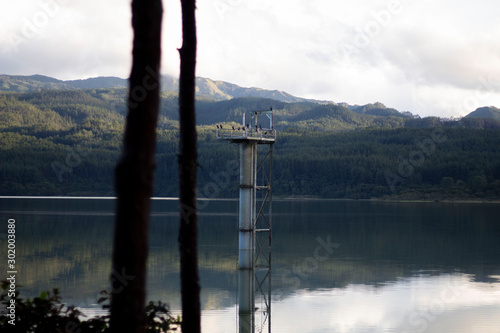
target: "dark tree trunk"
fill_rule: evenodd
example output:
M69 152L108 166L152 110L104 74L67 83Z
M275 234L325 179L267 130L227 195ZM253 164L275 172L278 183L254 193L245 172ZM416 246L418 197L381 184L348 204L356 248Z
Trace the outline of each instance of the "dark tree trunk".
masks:
M196 44L195 0L181 0L182 14L183 45L179 51L181 60L180 71L179 99L180 131L179 179L180 183L179 199L180 211L180 228L179 235L181 278L182 320L182 333L200 333L200 287L198 269L196 189L197 155L197 139L195 113L195 88Z
M111 282L111 312L110 327L112 332L117 333L133 332L134 333L145 332L146 317L145 312L146 278L146 264L148 252L148 237L150 206L150 198L153 193L153 183L154 179L156 128L158 115L160 83L161 35L162 7L161 0L132 0L132 24L134 32L133 51L133 63L129 83L128 112L125 130L122 155L115 169L115 187L117 198L115 221Z

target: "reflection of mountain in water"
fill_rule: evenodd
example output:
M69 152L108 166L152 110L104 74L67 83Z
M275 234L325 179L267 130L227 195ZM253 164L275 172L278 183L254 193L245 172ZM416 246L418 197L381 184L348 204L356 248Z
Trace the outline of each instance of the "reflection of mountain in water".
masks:
M345 288L353 283L376 286L420 275L440 275L444 273L458 273L471 274L476 282L492 282L491 275L500 275L500 224L496 221L500 208L496 205L471 204L401 203L334 201L275 201L273 208L273 293L280 297L292 294L297 289L316 289ZM19 277L23 295L32 296L50 288L60 287L65 301L79 305L90 305L95 302L97 292L107 287L111 252L114 202L110 200L58 200L0 199L2 211L16 219ZM237 263L237 205L235 201L211 201L200 215L199 254L203 305L205 309L220 309L235 305L238 278ZM177 201L155 201L150 237L150 252L148 269L149 299L167 301L175 309L180 305L177 230L178 219L175 213ZM320 245L326 242L338 244L329 251ZM5 247L1 246L0 255L4 255Z

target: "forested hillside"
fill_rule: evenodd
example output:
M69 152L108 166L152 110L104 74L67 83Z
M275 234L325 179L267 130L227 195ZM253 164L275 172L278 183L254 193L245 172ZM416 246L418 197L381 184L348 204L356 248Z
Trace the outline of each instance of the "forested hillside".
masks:
M201 98L196 102L199 127L199 197L237 197L237 176L233 169L238 162L238 151L236 146L215 139L216 125L239 126L244 111L274 109L278 137L274 149L274 195L282 197L303 196L330 198L477 199L500 199L500 121L491 118L469 117L454 121L432 117L423 119L388 108L379 103L362 106L353 106L305 102L289 103L254 97L246 97L222 101ZM125 89L108 88L83 90L42 90L38 92L0 94L0 195L90 195L113 196L113 170L120 152L125 111ZM155 196L177 196L178 105L176 93L163 91L158 135Z
M500 120L500 109L499 109L495 107L492 106L488 107L481 107L467 115L466 118L491 118L496 120Z

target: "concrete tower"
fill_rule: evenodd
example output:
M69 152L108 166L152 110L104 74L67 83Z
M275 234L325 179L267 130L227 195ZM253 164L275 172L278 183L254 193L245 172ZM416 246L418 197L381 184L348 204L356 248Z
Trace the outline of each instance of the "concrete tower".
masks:
M239 145L240 167L238 228L239 232L239 264L238 303L239 333L271 332L271 256L272 222L271 218L272 208L272 159L273 145L276 139L276 132L273 126L273 116L272 109L265 111L251 111L250 123L246 123L244 113L242 126L237 129L224 129L218 126L217 135L218 139L230 141ZM262 157L258 156L258 146L269 148ZM269 122L268 126L259 123L259 116L265 116L264 120Z

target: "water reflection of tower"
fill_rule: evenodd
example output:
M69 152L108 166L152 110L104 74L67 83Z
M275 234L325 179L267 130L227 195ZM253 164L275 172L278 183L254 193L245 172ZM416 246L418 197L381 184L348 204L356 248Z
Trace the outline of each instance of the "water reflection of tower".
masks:
M217 138L239 144L240 160L239 209L238 216L239 244L238 325L240 333L271 332L271 264L272 216L272 169L273 147L276 137L276 132L273 125L273 114L272 109L265 111L251 111L250 124L246 123L244 113L242 126L236 130L232 129L227 129L217 126ZM259 123L259 116L265 116L269 121L268 128Z

